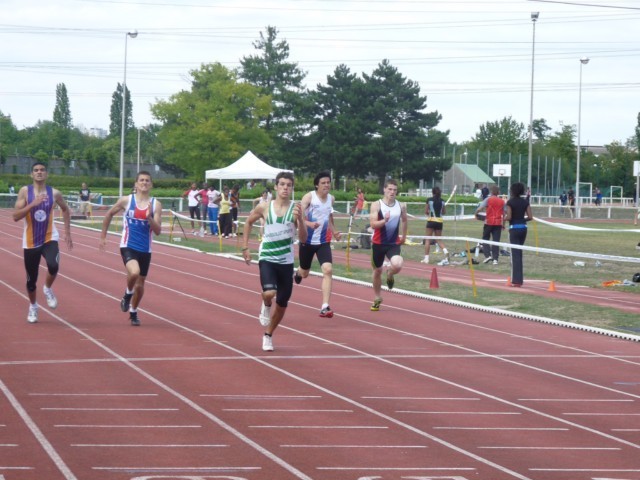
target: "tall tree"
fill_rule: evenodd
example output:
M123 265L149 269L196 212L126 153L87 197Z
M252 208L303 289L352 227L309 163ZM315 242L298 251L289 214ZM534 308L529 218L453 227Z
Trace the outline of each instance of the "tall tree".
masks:
M268 116L271 106L270 96L262 95L258 88L245 82L238 82L237 75L219 63L202 65L199 70L191 70L192 81L191 90L179 92L166 101L159 101L151 107L152 114L163 124L156 137L161 143L166 162L176 166L198 178L202 178L205 170L224 166L236 159L250 149L260 156L270 145L270 139L266 132L260 128L260 120Z
M268 26L265 34L260 31L260 39L252 44L261 53L254 55L246 56L241 59L240 77L261 89L262 93L271 97L272 103L271 111L262 120L266 129L273 141L273 147L269 155L273 161L287 162L291 155L291 150L294 146L295 142L300 140L307 130L307 125L305 112L309 108L308 95L303 84L306 73L299 68L297 63L289 61L289 46L286 40L277 41L278 31L274 26Z
M481 125L479 131L472 140L474 148L495 152L508 153L526 153L527 132L523 123L519 123L510 116L494 122L487 122L483 125Z
M370 138L363 160L371 172L378 177L381 190L386 178L390 173L397 177L425 178L424 172L429 169L433 162L429 162L426 158L438 155L447 135L429 134L437 125L442 118L438 112L426 112L426 97L420 95L420 86L415 82L407 79L387 60L383 60L371 75L363 74L366 106L360 119L367 124L367 134Z
M112 95L112 100L110 112L109 137L120 137L122 128L122 96L123 86L119 82L116 89ZM127 86L125 89L125 103L126 107L125 116L125 137L129 131L135 127L133 120L131 95Z
M53 114L53 123L62 128L68 130L72 128L72 119L66 85L61 83L56 85L56 102Z

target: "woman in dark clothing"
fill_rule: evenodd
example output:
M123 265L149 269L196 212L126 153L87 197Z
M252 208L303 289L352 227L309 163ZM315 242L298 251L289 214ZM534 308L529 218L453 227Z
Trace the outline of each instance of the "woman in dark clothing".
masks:
M525 187L523 183L518 182L513 184L510 189L511 196L506 205L507 211L504 222L509 222L509 235L510 243L514 245L524 245L527 234L527 222L533 219L529 203L523 196L525 193ZM521 287L523 283L523 251L519 248L511 248L511 285L514 287Z

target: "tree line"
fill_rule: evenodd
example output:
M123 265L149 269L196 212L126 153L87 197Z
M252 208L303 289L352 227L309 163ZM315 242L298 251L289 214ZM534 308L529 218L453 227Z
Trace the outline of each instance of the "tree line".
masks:
M52 121L41 120L35 126L17 130L10 117L0 112L0 162L4 163L9 154L29 155L42 161L57 157L69 163L75 159L84 159L92 169L118 171L123 97L126 107L125 128L126 154L136 153L139 135L142 152L165 170L194 179L203 179L205 170L226 166L250 149L270 165L295 169L298 174L314 173L322 169L333 170L335 178L376 178L380 186L389 175L416 185L421 178L428 184L438 180L457 158L445 152L472 150L518 155L527 154L529 128L510 117L480 125L476 135L467 142L452 144L449 139L450 132L437 129L442 117L438 111L427 111L427 99L417 83L407 78L387 60L382 60L371 73L356 74L345 64L338 65L324 83L310 89L305 86L306 73L290 60L288 42L278 39L278 29L269 25L253 44L256 53L241 58L239 68L230 69L217 62L204 64L190 72L191 87L151 105L151 112L156 122L141 129L134 124L130 91L119 83L112 96L109 129L106 138L99 138L73 127L70 103L64 83L58 84ZM640 139L640 113L635 136L624 143L611 143L604 153L597 155L585 150L582 154L581 180L624 186L626 192L633 188L632 166ZM562 125L554 133L543 118L532 122L534 156L553 157L562 162L563 182L575 182L576 150L574 125ZM534 171L532 186L540 181Z

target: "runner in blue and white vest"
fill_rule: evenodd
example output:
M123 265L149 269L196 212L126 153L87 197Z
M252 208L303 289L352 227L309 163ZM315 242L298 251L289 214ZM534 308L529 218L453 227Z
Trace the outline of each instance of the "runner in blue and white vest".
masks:
M293 191L294 179L292 172L280 172L276 177L276 194L273 200L258 204L250 214L245 223L242 253L247 264L251 264L251 254L248 244L253 224L261 218L265 220L264 230L259 252L258 261L262 291L262 305L258 320L266 328L263 337L262 350L267 351L274 351L272 336L284 316L293 288L294 246L296 231L301 244L308 239L300 205L293 202L290 197Z
M138 318L137 310L144 294L145 283L151 261L152 234L159 235L161 231L162 203L151 196L152 180L150 173L142 170L136 175L135 193L121 197L110 209L106 214L103 223L99 247L101 251L105 250L108 229L113 217L123 211L123 229L120 245L120 251L127 273L127 283L125 292L120 303L120 307L123 312L129 312L129 319L132 326L139 326L140 322Z
M304 195L301 202L301 207L304 213L304 220L307 230L307 241L299 245L299 266L294 277L295 282L299 284L303 279L308 277L314 256L316 256L320 264L323 276L322 285L322 303L319 316L330 318L334 315L329 305L332 287L332 260L331 241L333 237L339 240L341 235L335 228L332 212L333 212L334 197L329 193L331 188L331 179L330 172L325 171L319 173L314 179L315 190Z

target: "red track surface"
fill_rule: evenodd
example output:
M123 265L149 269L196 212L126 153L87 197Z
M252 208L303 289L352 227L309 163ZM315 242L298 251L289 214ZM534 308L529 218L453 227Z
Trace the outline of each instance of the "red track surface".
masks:
M74 229L74 252L62 251L61 273L54 287L61 305L54 311L42 306L38 325L26 323L27 305L20 239L22 224L12 223L7 211L0 212L0 303L3 323L0 356L0 480L201 479L268 480L507 479L565 480L640 479L640 349L637 343L549 325L459 308L385 291L381 312L369 312L372 289L335 281L332 319L319 319L320 279L312 276L296 287L285 320L274 336L275 353L262 353L257 266L156 244L138 329L130 326L118 306L125 279L114 236L110 240L109 253L98 253L98 233Z

